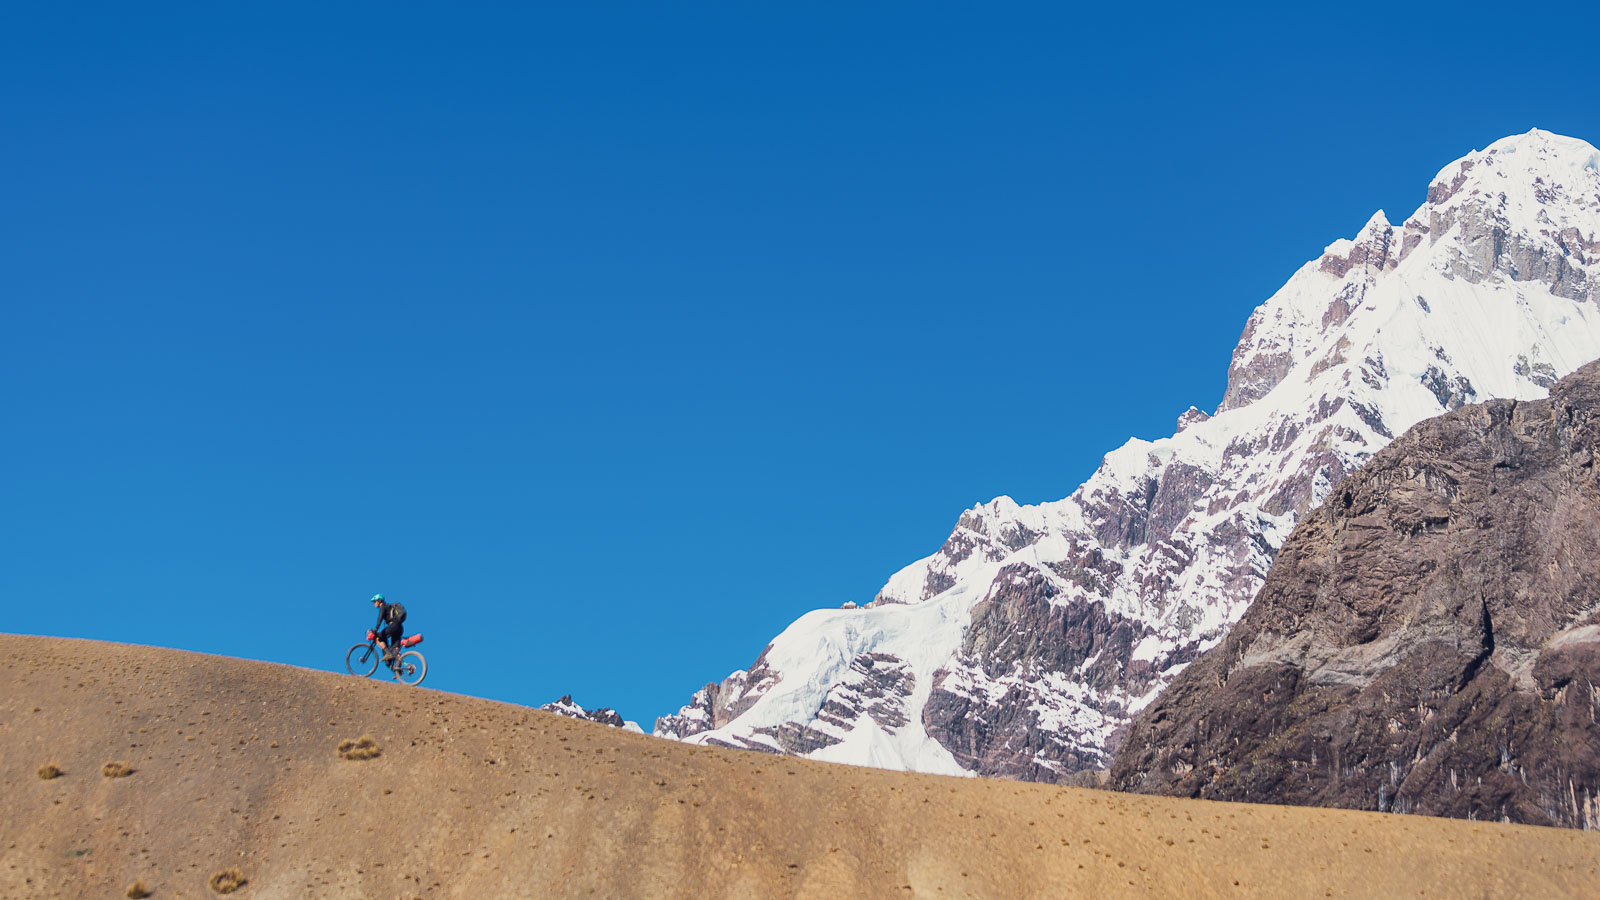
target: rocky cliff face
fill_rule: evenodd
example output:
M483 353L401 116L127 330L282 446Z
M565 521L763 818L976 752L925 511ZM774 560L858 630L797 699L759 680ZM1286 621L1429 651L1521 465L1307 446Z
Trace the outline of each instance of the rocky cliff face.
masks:
M1544 402L1497 401L1466 407L1419 425L1384 449L1299 525L1284 545L1256 601L1223 643L1200 658L1134 721L1111 773L1112 785L1129 790L1209 798L1329 806L1591 828L1600 823L1600 471L1600 362L1563 379Z
M1220 642L1254 596L1294 523L1392 438L1420 420L1487 398L1542 398L1556 378L1600 356L1600 311L1595 294L1600 216L1600 152L1585 142L1536 131L1502 140L1449 165L1432 181L1426 202L1398 228L1379 211L1354 237L1330 244L1250 316L1230 364L1228 386L1214 416L1192 407L1180 416L1172 438L1131 441L1108 454L1095 475L1063 501L1023 507L1003 497L964 512L941 549L895 574L865 608L808 613L772 642L752 668L702 690L679 714L657 720L659 735L897 768L1055 780L1108 763L1129 720L1199 655ZM883 696L853 698L861 661L874 653L897 660L870 688ZM893 696L894 716L880 712Z

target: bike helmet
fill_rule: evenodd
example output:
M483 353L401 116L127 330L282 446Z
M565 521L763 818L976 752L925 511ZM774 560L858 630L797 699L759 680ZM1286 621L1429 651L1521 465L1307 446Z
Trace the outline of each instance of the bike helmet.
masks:
M386 602L384 596L380 593L374 595L369 602Z

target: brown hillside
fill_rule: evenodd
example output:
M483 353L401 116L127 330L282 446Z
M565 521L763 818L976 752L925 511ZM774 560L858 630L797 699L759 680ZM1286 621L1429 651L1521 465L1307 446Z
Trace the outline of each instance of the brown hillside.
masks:
M1580 832L1331 810L1211 803L1009 782L919 776L682 745L520 707L320 672L157 649L47 638L0 636L0 897L121 897L137 879L157 898L213 898L207 879L232 868L246 880L236 897L710 897L1593 896L1600 881L1600 837ZM376 757L351 744L365 735L375 739ZM122 778L101 773L113 761L133 769ZM37 770L53 763L61 776L44 778Z

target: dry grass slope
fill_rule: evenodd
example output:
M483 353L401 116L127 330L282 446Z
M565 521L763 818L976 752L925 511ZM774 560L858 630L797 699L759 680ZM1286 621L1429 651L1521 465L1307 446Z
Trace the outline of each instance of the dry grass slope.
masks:
M369 735L364 735L358 739L353 740L347 739L340 742L337 747L338 754L344 759L357 761L373 759L381 755L381 751L375 739Z
M135 871L164 898L212 897L211 875L233 869L250 877L240 895L263 898L480 897L1145 897L1589 897L1600 880L1600 836L1580 832L1342 811L1208 803L1043 785L919 776L676 744L525 708L301 669L155 649L0 635L0 898L115 897ZM38 780L34 767L53 756L64 771L90 771L109 758L139 770L135 778ZM352 734L382 736L382 753L355 766L330 750Z

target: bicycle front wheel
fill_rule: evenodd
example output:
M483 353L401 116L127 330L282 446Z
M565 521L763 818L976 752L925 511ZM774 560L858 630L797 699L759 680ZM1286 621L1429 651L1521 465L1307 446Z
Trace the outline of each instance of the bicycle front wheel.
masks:
M370 676L377 669L379 662L379 655L374 644L364 643L353 645L347 653L346 662L348 671L353 675L364 677Z
M402 654L396 666L396 676L403 684L414 685L420 684L426 674L426 661L420 652L412 650Z

